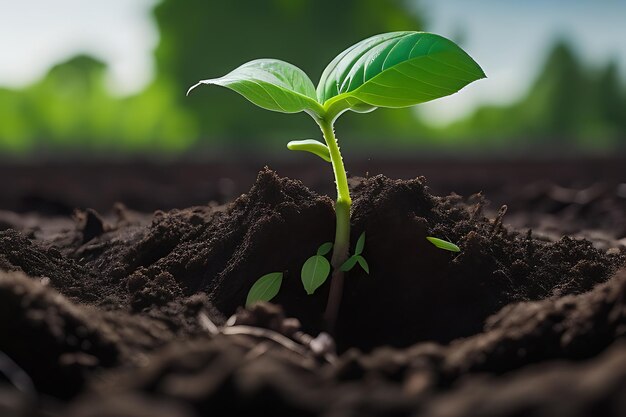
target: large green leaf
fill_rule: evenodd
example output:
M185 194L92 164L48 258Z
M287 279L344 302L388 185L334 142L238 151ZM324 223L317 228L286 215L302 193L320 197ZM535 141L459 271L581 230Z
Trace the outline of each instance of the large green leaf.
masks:
M269 110L286 113L295 113L303 111L313 114L320 114L322 109L316 98L315 88L312 82L302 70L295 66L283 61L271 59L259 59L244 64L222 77L213 79L202 80L190 88L188 93L201 84L217 85L226 87L237 92L256 105Z
M376 107L389 107L394 108L410 106L452 94L474 81L486 77L478 64L454 42L438 35L422 32L392 32L371 37L354 45L343 52L329 64L323 73L317 88L317 99L333 114L338 114L348 109L361 112Z

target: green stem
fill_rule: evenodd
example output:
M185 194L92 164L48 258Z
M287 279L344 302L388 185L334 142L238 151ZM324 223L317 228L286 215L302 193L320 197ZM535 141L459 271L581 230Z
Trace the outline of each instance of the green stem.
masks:
M339 147L334 133L333 122L321 118L317 120L322 132L329 151L337 189L337 199L335 207L336 217L336 231L331 262L333 270L329 295L326 311L324 316L331 332L333 330L337 319L342 296L343 288L344 274L340 269L341 265L347 260L348 256L350 240L350 216L351 200L347 181L347 177Z

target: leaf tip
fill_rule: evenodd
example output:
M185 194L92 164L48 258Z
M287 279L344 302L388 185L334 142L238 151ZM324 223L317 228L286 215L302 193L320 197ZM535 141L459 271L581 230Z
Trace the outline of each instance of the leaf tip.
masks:
M197 87L203 83L199 82L189 88L186 93L186 96L189 96L192 90L193 90Z

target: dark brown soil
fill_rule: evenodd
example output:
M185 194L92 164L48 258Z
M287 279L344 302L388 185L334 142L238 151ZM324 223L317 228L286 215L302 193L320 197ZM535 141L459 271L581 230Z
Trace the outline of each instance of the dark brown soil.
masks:
M340 357L318 352L305 333L316 335L325 328L322 316L328 292L328 283L307 297L299 278L300 266L321 244L334 238L333 201L265 168L250 191L228 205L207 205L146 215L119 206L104 216L90 209L75 212L72 217L44 218L0 212L0 281L0 349L10 360L5 364L0 359L0 374L11 380L10 363L23 370L34 385L34 390L15 383L0 386L0 412L16 413L27 403L33 415L98 416L301 415L348 416L399 415L416 416L623 415L626 411L626 272L617 272L624 262L623 236L590 214L615 209L580 199L573 202L588 208L574 216L583 234L586 225L604 233L599 240L571 239L541 226L534 232L524 229L521 214L511 220L519 229L508 228L504 208L498 214L488 211L483 195L435 197L422 179L392 180L383 176L353 179L352 241L366 231L365 257L370 264L370 275L356 268L348 274L335 337ZM261 305L250 313L239 311L236 323L225 319L238 312L252 283L263 274L280 270L286 275L276 302L284 311ZM457 254L436 249L425 236L437 236L457 243L462 250ZM267 338L231 332L263 328L292 342L279 344ZM537 208L549 200L527 199Z

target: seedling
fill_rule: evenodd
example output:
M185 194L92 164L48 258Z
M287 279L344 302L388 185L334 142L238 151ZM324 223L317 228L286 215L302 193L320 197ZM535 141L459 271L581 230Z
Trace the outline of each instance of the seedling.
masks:
M333 245L330 241L321 245L318 249L316 255L309 258L305 262L302 267L301 274L302 283L308 295L310 295L325 282L329 275L331 268L329 261L324 256L329 253Z
M325 257L333 247L333 242L326 242L319 247L315 255L311 256L303 265L301 272L301 277L304 288L309 296L327 280L331 269L331 265ZM279 272L275 272L264 275L255 282L249 291L246 301L246 307L260 301L269 301L275 297L278 293L282 284L283 273Z
M355 247L355 251L353 255L346 260L341 267L340 270L344 272L348 272L358 263L365 272L369 275L369 266L365 258L360 254L363 252L365 243L365 231L360 236Z
M485 77L484 72L472 58L453 42L438 35L424 32L404 31L376 35L351 46L340 54L326 67L316 88L306 74L294 65L276 59L259 59L244 64L223 77L203 80L190 88L188 92L202 84L223 86L235 91L253 103L268 110L286 113L307 112L321 128L325 144L314 140L294 141L288 144L289 149L311 152L332 164L338 195L335 206L336 218L336 230L331 263L333 270L330 292L325 316L331 328L336 320L343 288L343 266L348 258L351 202L346 173L333 126L339 116L349 110L360 113L370 112L379 107L394 108L407 107L452 94L474 81Z

